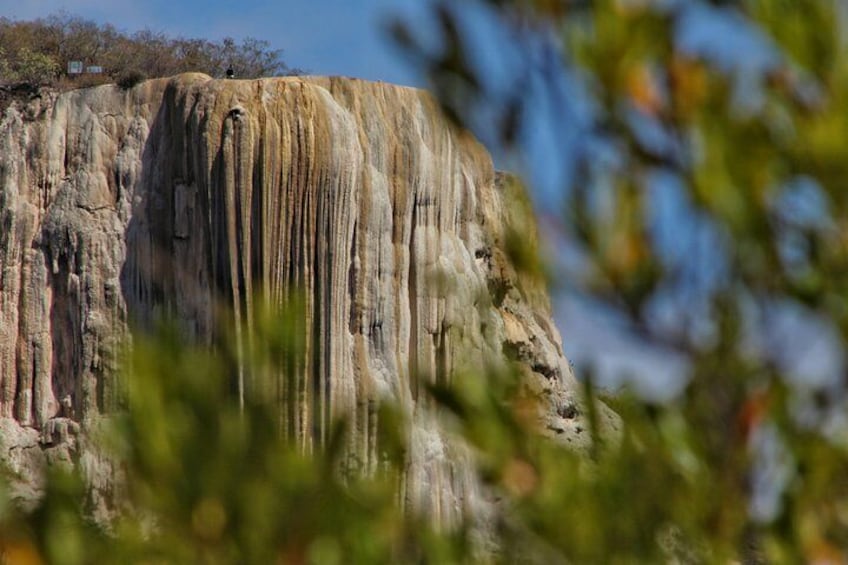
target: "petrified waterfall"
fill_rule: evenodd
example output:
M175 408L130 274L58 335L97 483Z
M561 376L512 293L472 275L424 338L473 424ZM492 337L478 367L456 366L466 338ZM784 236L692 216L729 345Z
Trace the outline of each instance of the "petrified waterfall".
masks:
M306 77L222 82L197 73L143 83L127 91L111 85L18 101L5 110L0 123L0 417L0 446L21 446L10 465L25 469L64 445L71 450L75 434L112 409L117 392L117 351L134 323L141 327L162 316L175 318L188 338L209 343L216 330L215 304L229 303L236 323L248 329L254 302L280 303L296 288L305 296L308 352L301 376L294 382L290 435L307 450L319 446L333 416L345 413L355 424L351 440L367 467L378 425L374 405L386 399L400 403L413 421L406 498L446 523L474 504L474 482L460 456L428 414L424 379L448 381L457 369L500 363L507 350L524 365L527 384L548 399L539 410L544 427L569 442L584 443L571 373L541 287L521 282L500 248L508 224L529 221L493 170L490 156L470 135L446 125L430 98L418 90L348 79ZM531 239L535 230L528 224L519 226Z

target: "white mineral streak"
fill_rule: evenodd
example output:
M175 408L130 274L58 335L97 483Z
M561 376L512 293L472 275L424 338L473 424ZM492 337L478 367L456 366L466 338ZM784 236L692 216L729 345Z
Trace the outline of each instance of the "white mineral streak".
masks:
M348 79L286 78L219 82L197 73L143 83L127 92L108 85L11 105L0 120L0 414L8 426L53 430L87 426L97 415L111 410L116 394L116 345L127 337L129 320L143 325L163 315L175 316L188 336L207 343L215 331L214 304L226 296L236 319L249 329L252 304L260 299L279 304L294 288L304 292L309 353L281 408L288 434L308 451L325 440L332 417L344 414L355 424L350 445L365 471L376 466L377 403L388 398L399 403L414 421L404 499L447 525L479 503L475 483L460 452L431 419L424 382L448 382L458 369L501 362L506 348L525 365L527 384L550 399L539 416L552 433L578 445L586 441L572 391L576 388L542 289L521 283L500 249L506 223L513 221L531 240L536 232L527 216L519 218L485 151L473 138L446 125L430 98L418 90Z

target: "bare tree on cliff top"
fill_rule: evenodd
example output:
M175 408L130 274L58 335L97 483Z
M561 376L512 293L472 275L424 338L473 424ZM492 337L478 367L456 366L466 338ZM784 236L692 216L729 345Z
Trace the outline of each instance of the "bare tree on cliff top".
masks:
M106 74L104 78L86 77L85 84L106 80L117 80L131 72L140 77L156 78L186 72L201 72L220 78L231 63L241 78L253 78L294 74L300 72L289 68L282 58L282 50L272 48L268 41L247 37L240 42L232 38L216 41L180 37L175 38L150 30L143 30L130 34L120 31L108 24L100 24L62 12L45 18L29 21L18 21L0 18L0 69L5 69L0 79L2 83L26 82L41 83L54 83L65 73L70 61L82 61L85 67L94 65L102 67ZM76 83L68 83L69 87L80 86Z

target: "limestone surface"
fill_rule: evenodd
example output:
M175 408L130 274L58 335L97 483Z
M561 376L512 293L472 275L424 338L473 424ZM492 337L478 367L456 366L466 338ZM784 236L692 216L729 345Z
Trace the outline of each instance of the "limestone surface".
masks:
M413 422L405 498L441 522L449 524L480 501L464 456L431 417L426 382L445 382L512 357L522 365L527 386L545 398L538 415L544 430L580 448L588 442L574 381L541 283L523 279L508 262L503 243L509 229L518 230L530 243L536 236L531 216L515 204L515 187L494 171L489 154L470 135L447 124L428 95L415 89L342 78L294 77L246 81L214 80L199 73L141 83L128 91L109 85L56 95L45 93L11 103L0 117L0 452L31 480L23 489L38 490L37 468L57 446L65 450L52 459L80 457L76 438L115 408L120 393L118 351L130 341L129 327L143 327L164 316L176 319L187 338L206 344L224 323L250 327L254 302L281 303L295 289L305 296L308 355L300 376L286 393L298 401L281 403L290 436L307 450L321 447L334 417L345 414L354 424L351 442L364 471L376 465L377 404L388 399L401 405ZM229 306L230 321L215 316L222 301Z

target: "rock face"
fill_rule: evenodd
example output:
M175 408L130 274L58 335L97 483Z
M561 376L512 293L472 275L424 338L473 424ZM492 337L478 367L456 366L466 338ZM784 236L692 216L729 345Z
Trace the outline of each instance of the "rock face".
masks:
M533 239L535 233L504 180L494 173L489 155L473 138L446 125L430 98L417 90L347 79L288 78L220 82L200 74L144 82L130 90L109 86L38 97L8 106L0 122L0 445L20 469L33 468L59 446L78 457L74 438L115 407L118 392L117 351L133 323L143 327L162 315L176 318L187 337L209 343L217 328L216 304L229 303L236 321L250 327L250 312L256 300L279 303L296 288L305 295L309 354L292 393L299 399L287 418L290 436L307 450L322 444L334 415L347 414L355 424L352 441L366 470L375 462L376 402L389 398L401 404L414 421L406 498L446 524L475 504L475 484L461 458L430 417L423 386L426 381L448 382L457 369L501 362L507 352L524 364L527 384L549 399L539 416L548 428L574 444L586 444L572 376L542 288L519 280L500 247L510 222Z

